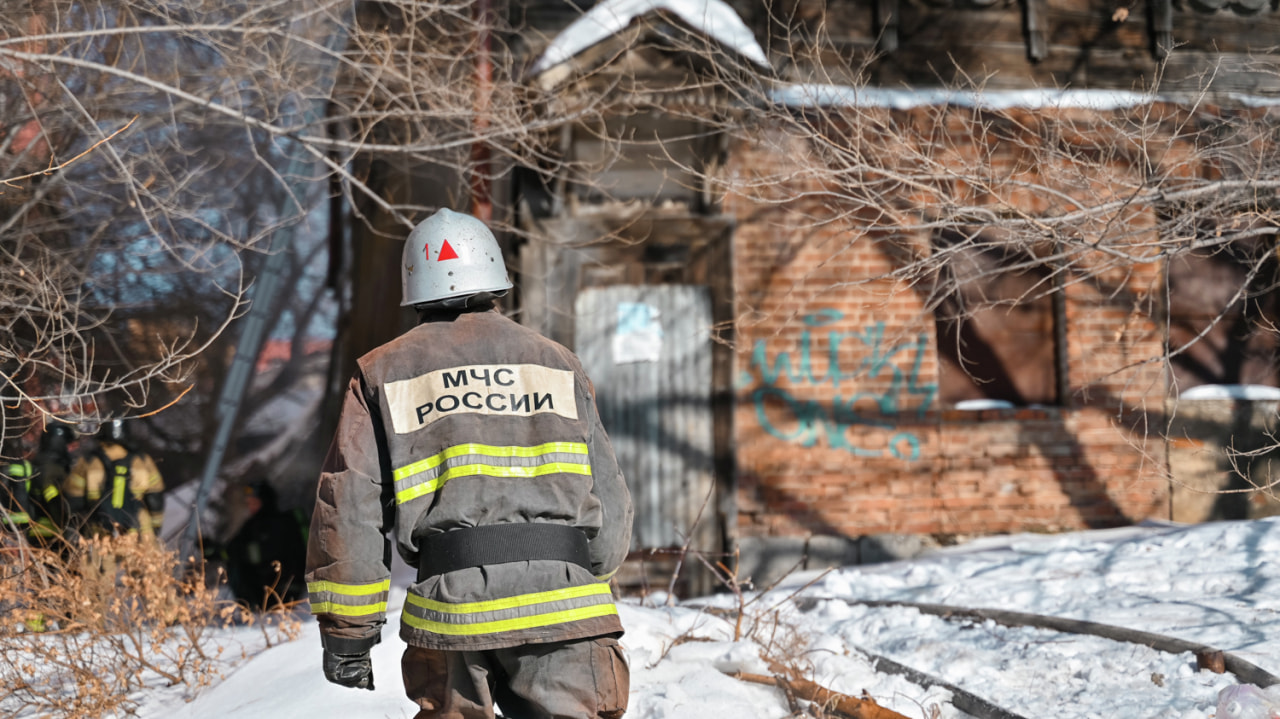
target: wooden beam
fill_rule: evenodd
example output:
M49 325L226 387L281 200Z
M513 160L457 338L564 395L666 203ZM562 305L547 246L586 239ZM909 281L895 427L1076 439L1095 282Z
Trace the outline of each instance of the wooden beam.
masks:
M1024 29L1028 61L1037 62L1047 57L1047 38L1045 14L1045 0L1024 0Z
M1159 61L1167 57L1173 46L1173 14L1171 0L1148 0L1148 6L1153 56Z
M899 41L899 21L900 17L898 0L876 0L875 6L876 14L876 25L878 29L877 48L880 52L891 53L897 49Z

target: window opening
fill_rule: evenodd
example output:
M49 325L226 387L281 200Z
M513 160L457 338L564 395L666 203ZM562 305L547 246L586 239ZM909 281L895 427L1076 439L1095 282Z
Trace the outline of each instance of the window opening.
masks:
M943 268L937 276L935 316L939 357L939 389L941 402L946 406L974 400L1001 400L1015 406L1059 404L1053 275L1052 267L1012 240L991 230L947 229L936 234L933 243L935 253L945 255Z

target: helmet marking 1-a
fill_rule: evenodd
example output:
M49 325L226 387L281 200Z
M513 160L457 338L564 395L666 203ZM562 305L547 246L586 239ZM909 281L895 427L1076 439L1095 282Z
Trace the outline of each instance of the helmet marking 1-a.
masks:
M477 218L447 209L441 209L433 215L417 225L406 239L402 265L402 306L411 306L484 293L501 293L512 287L497 240L487 226Z

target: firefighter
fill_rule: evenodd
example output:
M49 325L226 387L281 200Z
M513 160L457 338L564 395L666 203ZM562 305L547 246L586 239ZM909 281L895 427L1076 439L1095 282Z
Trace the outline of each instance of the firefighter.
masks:
M32 461L14 458L25 453L10 449L3 453L5 460L0 478L0 519L3 525L5 543L14 542L21 543L28 533L33 509L30 491L34 469Z
M379 642L390 591L390 542L417 573L404 604L398 633L407 644L401 667L406 693L419 707L416 717L494 717L494 703L509 717L621 717L626 708L630 674L619 639L623 630L608 582L628 552L633 514L630 496L597 412L591 383L572 352L503 316L493 305L511 286L496 239L479 219L443 209L413 228L403 249L401 306L414 306L420 321L413 329L359 359L321 475L311 523L307 562L308 597L321 629L324 673L330 683L373 690L371 648Z
M280 508L275 490L267 480L257 479L244 486L244 499L248 517L225 547L228 586L236 597L255 606L267 607L295 602L303 598L304 591L303 578L308 527L303 512L297 509L288 512Z
M61 536L68 522L69 511L66 499L62 492L72 464L71 448L78 438L76 431L68 424L54 423L47 426L41 435L40 444L33 461L36 477L33 485L35 500L40 517L37 521L38 528L33 527L33 533L37 533L44 542L55 536Z
M78 459L68 476L64 491L70 509L83 533L89 536L104 534L139 533L144 536L158 536L163 522L164 498L164 481L153 459L134 445L123 419L113 419L103 424L97 435L98 446Z
M4 468L5 482L4 500L7 506L6 525L22 532L30 542L46 547L54 538L59 536L66 520L66 506L60 490L70 464L69 444L75 439L75 432L67 425L53 424L42 433L39 446L33 458L12 462Z
M48 463L52 441L63 435L58 431L46 430L40 441L40 446L32 459L19 459L0 466L0 519L3 525L1 544L15 553L5 558L7 563L16 561L17 565L10 565L9 579L15 579L20 583L31 582L11 595L17 597L26 595L26 599L5 602L0 613L22 608L22 626L26 631L41 632L49 628L45 614L34 607L29 598L48 588L52 577L56 572L57 562L49 562L53 555L38 549L50 547L59 536L60 521L63 517L56 473L43 469ZM54 425L61 430L70 430L64 426ZM6 457L12 456L12 452L5 452Z

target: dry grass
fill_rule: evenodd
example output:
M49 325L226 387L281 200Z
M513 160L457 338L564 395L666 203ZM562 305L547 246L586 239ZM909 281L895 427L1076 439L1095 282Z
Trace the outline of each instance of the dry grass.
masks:
M269 640L295 637L300 626L285 611L256 615L243 605L218 600L216 582L211 586L201 575L183 571L176 555L153 540L130 536L83 539L74 546L31 547L9 535L0 551L0 715L88 719L134 712L138 691L181 684L194 691L217 680L223 652L208 630L232 624L260 623Z

